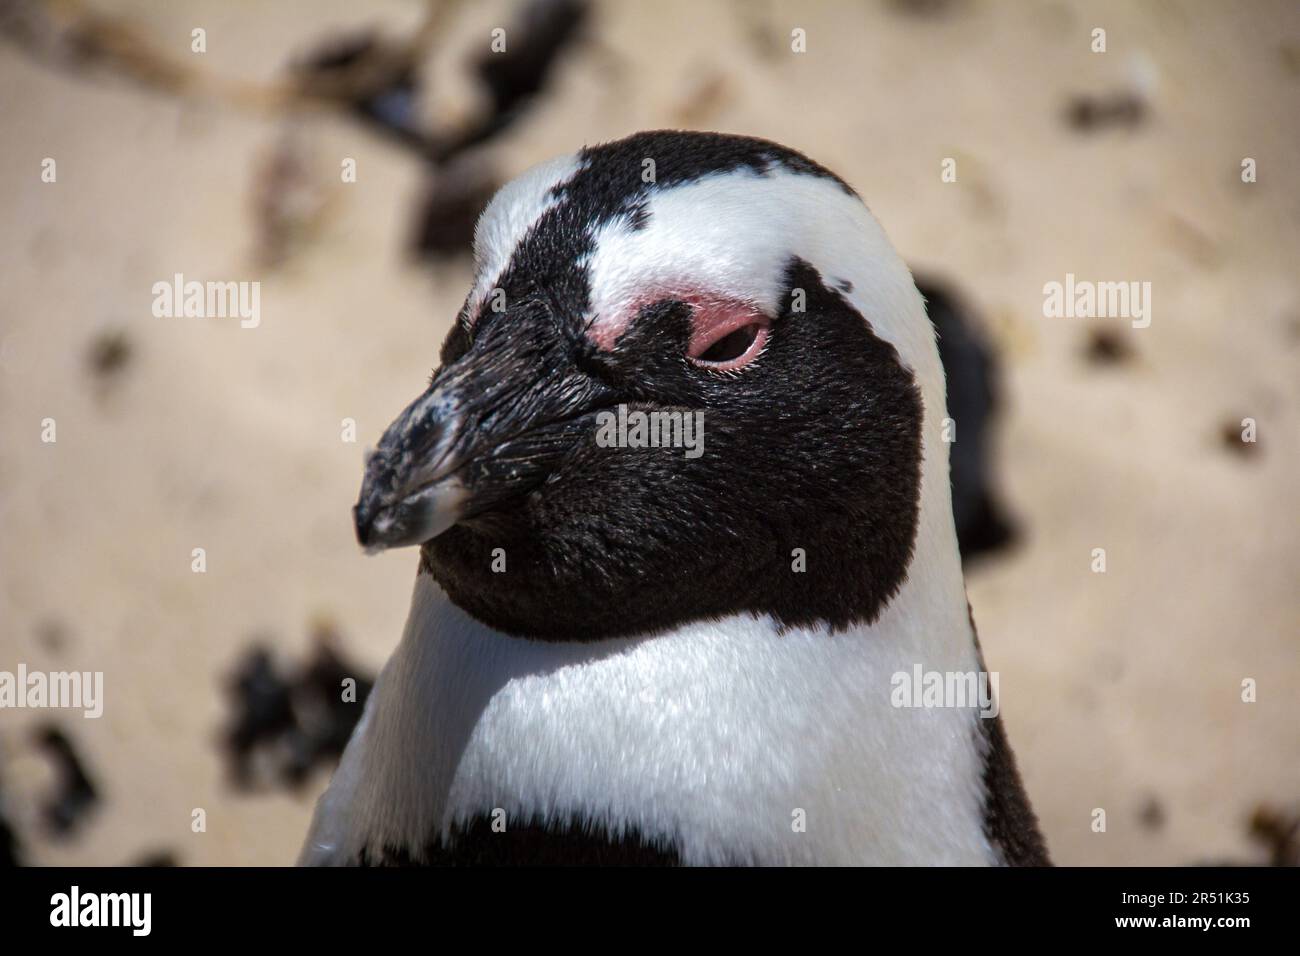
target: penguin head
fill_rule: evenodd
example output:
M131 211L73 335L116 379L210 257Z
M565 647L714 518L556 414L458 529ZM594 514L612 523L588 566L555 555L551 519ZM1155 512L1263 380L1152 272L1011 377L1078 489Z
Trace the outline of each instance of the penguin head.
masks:
M458 606L498 630L529 638L576 640L651 634L690 621L748 613L784 627L822 625L835 629L873 620L902 586L915 550L923 468L943 468L939 489L946 493L946 451L927 435L943 415L943 378L930 325L910 274L863 203L839 178L796 152L763 140L706 133L648 132L544 164L504 187L484 211L475 235L476 278L427 389L390 425L368 462L355 518L359 541L370 550L420 544L423 565Z

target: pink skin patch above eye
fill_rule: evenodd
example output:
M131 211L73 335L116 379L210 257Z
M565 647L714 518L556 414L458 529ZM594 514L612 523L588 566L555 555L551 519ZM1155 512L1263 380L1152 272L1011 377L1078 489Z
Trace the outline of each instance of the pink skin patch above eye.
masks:
M759 308L747 301L705 293L666 292L639 298L622 320L614 323L599 323L591 330L599 348L610 350L618 336L643 307L666 298L679 299L692 307L692 331L687 353L688 360L699 366L720 371L728 371L743 367L762 351L770 331L770 319ZM704 354L737 332L742 334L725 353L725 361L717 361L703 358ZM752 325L752 336L745 334Z

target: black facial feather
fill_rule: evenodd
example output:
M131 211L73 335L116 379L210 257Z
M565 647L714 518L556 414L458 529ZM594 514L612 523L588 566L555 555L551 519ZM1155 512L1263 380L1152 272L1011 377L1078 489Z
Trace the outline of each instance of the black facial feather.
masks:
M618 836L603 828L577 819L565 824L546 824L533 820L507 819L504 830L493 829L493 821L488 815L478 815L469 824L454 828L447 842L436 836L419 852L397 847L361 851L360 865L390 867L421 866L557 866L584 865L613 866L679 866L681 857L674 847L647 838L631 827Z
M571 179L553 188L558 203L539 219L529 235L515 250L507 270L495 283L511 299L511 289L532 280L543 281L558 302L585 310L589 291L587 270L575 267L592 249L594 229L623 216L634 230L649 222L644 200L653 192L689 183L710 175L745 169L760 177L778 169L833 181L849 195L855 194L840 177L799 153L776 143L756 138L710 133L648 130L617 141L584 149L579 153L580 169ZM479 319L489 314L491 296L481 305ZM653 161L653 181L647 181L646 160Z
M454 323L440 350L440 362L444 367L458 360L468 351L470 344L470 335L464 324L458 321Z
M463 364L480 364L478 405L498 403L515 436L463 475L471 489L505 477L503 499L476 495L476 512L423 547L422 565L458 605L496 629L533 638L585 640L658 631L684 622L742 612L772 615L784 625L830 624L834 629L873 620L903 582L911 554L919 503L921 400L892 346L875 336L864 318L807 263L793 259L784 278L786 290L803 289L807 309L794 315L788 290L762 355L741 372L723 373L697 367L685 358L691 330L690 305L668 299L642 309L609 353L597 349L581 324L588 311L591 285L585 263L599 226L620 217L643 222L649 194L712 174L745 170L762 177L777 168L832 180L851 193L841 179L794 151L763 140L714 134L650 132L582 151L579 172L555 188L556 203L533 225L494 284L508 306L502 313L483 306L469 331L458 322L443 347L444 376ZM597 413L622 403L632 410L704 412L704 454L689 460L680 448L602 448L596 443ZM506 572L494 572L494 556L505 553ZM653 182L643 177L646 159L655 161Z
M892 346L874 336L863 318L806 263L795 259L784 276L787 290L804 289L806 312L794 314L790 290L773 324L768 346L753 366L732 377L695 367L684 359L690 332L689 306L667 300L643 310L618 341L599 382L579 369L549 324L538 319L525 333L517 316L493 315L479 335L495 339L510 324L511 342L555 336L547 351L547 388L571 393L575 415L566 422L567 450L536 489L456 526L423 547L423 565L458 605L500 631L533 638L577 640L656 632L684 622L742 612L771 615L784 625L830 624L834 629L873 620L904 580L915 536L920 486L921 396ZM596 444L594 409L621 403L640 410L704 411L704 454L690 460L680 448L602 448ZM507 556L504 575L491 570L497 548ZM807 571L794 571L795 549L803 549Z
M756 138L703 132L649 131L635 134L619 141L585 149L579 154L587 168L563 192L574 198L586 191L604 200L622 204L627 198L622 194L628 185L624 178L648 188L653 184L644 183L645 159L654 160L654 186L668 188L694 181L708 175L745 169L762 176L776 169L833 180L849 195L854 194L850 187L835 174L798 152L773 142Z

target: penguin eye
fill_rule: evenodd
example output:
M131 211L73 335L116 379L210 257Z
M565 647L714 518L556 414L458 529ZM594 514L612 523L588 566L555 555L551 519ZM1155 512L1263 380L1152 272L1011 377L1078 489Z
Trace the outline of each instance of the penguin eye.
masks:
M766 331L757 323L751 323L726 335L713 344L702 354L695 358L702 364L723 364L735 362L748 355L759 338Z
M732 371L746 366L762 352L770 332L770 324L766 316L749 306L737 303L709 303L695 306L692 316L693 330L686 357L696 366L716 371Z

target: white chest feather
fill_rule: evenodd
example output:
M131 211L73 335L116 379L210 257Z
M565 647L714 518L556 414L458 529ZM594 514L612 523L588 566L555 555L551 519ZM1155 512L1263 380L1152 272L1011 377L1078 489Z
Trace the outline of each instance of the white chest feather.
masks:
M778 633L771 621L744 616L694 625L657 637L568 645L526 641L494 634L449 603L426 574L419 576L404 641L386 667L329 791L322 799L302 862L347 862L366 846L419 848L454 825L500 808L513 818L603 824L612 834L633 826L643 838L671 840L685 863L978 864L994 860L981 828L983 792L974 711L954 708L900 709L890 706L891 675L920 663L928 669L969 671L978 667L970 644L928 633L898 608L908 589L875 626L837 635L799 629Z

